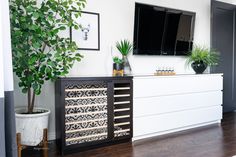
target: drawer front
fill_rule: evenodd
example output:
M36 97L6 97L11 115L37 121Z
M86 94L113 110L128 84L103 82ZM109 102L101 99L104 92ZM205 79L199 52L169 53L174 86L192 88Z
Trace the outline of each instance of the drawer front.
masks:
M134 98L155 96L168 95L186 93L200 92L218 90L222 90L223 88L223 77L220 75L204 75L202 76L186 76L180 77L182 76L162 77L150 77L134 78Z
M195 93L179 95L163 96L156 97L140 98L135 98L134 101L134 108L133 106L134 112L134 117L138 117L152 115L165 113L169 113L179 111L193 109L197 109L197 108L220 105L222 104L222 92L220 91L215 91L211 92Z
M165 131L169 131L174 129L178 129L182 127L185 127L214 121L222 119L222 107L220 106L215 106L213 107L205 108L201 109L191 110L166 114L150 116L137 118L134 118L134 137Z

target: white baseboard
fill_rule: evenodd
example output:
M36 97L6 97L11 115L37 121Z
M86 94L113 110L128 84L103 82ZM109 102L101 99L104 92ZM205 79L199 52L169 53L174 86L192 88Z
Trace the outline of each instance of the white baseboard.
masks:
M205 126L215 124L220 124L221 122L221 120L217 120L215 121L209 122L196 125L184 127L171 130L164 131L150 134L143 135L141 136L137 136L132 138L132 141L137 141L143 139L152 137L157 136L168 134L177 132L186 130L191 129L192 129Z

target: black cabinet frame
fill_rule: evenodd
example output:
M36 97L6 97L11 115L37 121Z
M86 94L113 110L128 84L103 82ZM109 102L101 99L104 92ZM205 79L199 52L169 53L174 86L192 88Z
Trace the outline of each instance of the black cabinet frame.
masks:
M76 152L98 147L131 140L133 135L133 84L131 76L126 76L122 77L73 77L59 78L56 82L55 90L56 122L56 131L57 145L62 155L74 152ZM107 132L104 133L106 138L102 139L89 141L88 137L88 142L78 143L80 137L77 137L78 140L74 140L75 144L66 145L66 140L67 136L66 131L66 99L67 95L66 91L66 87L71 85L75 85L76 87L84 85L88 85L95 86L104 85L106 89L102 94L106 94L107 101L104 113L107 117L107 122L105 127L105 131L107 128ZM80 89L90 94L94 88L87 91L87 87L83 89ZM80 135L82 134L80 129L76 129L72 131L76 131ZM82 106L78 103L76 103L75 107L72 106L72 108L80 108L77 106ZM82 98L80 97L76 97L76 102ZM73 97L68 99L73 99L74 97L73 93L69 93ZM75 114L77 115L84 114L79 112ZM95 113L91 111L87 115ZM78 120L76 123L83 123ZM89 130L93 130L93 126L92 128L88 128ZM96 104L92 106L97 108ZM94 121L100 121L95 118ZM74 93L79 95L78 92L74 92ZM97 135L91 134L92 137ZM79 88L74 90L80 90ZM87 99L86 95L84 99ZM76 139L75 137L71 140ZM68 115L73 115L72 113ZM96 90L99 88L95 88ZM87 138L87 136L84 137Z

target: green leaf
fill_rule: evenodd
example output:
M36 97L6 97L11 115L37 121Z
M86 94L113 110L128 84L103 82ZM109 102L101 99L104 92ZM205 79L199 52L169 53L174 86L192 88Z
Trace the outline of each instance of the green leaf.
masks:
M80 26L76 25L75 24L74 29L78 30L80 28L78 27Z
M62 26L58 29L62 30L66 30L66 27L64 26Z
M28 89L27 88L23 88L22 91L23 93L27 93L28 91Z
M29 58L28 64L30 65L34 64L37 60L37 56L33 55L31 56L33 57Z
M36 95L40 95L41 91L41 89L39 88L35 90L34 90Z
M38 17L39 19L39 13L38 12L34 12L33 15L33 17L37 19Z
M22 82L20 82L18 83L19 87L23 87L24 85L24 83Z

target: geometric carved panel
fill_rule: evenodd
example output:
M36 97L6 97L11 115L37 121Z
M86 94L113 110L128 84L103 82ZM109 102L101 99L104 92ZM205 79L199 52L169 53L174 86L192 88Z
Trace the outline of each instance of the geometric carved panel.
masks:
M107 85L103 83L99 84L70 84L65 87L65 119L66 145L77 144L87 142L89 142L106 139L108 135L107 120Z

